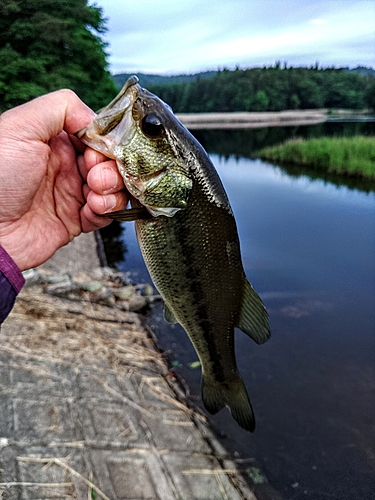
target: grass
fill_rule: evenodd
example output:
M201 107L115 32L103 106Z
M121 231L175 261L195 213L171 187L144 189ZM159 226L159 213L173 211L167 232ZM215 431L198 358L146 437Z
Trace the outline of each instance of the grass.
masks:
M375 137L355 136L351 137L325 137L306 140L300 139L294 139L277 146L266 148L258 152L258 156L263 159L281 164L297 165L324 170L330 173L335 173L350 176L361 177L371 179L375 179Z

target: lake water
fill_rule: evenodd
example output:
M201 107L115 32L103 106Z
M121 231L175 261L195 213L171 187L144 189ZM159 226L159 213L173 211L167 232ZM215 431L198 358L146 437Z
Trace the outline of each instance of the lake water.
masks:
M262 298L270 314L272 337L265 345L258 346L240 331L236 332L236 346L239 370L247 386L257 419L257 428L254 434L249 434L239 428L225 409L209 420L224 446L237 458L246 476L256 481L259 495L263 493L258 467L283 499L345 499L368 500L375 498L375 317L374 308L375 286L375 188L367 183L351 183L349 187L337 180L324 180L293 171L288 173L280 168L250 157L261 145L279 142L288 136L347 135L358 132L374 133L373 124L353 124L349 129L340 124L325 124L295 129L265 129L241 131L193 131L209 152L226 188L237 221L245 272ZM200 370L188 366L198 358L182 328L165 324L160 307L157 307L150 321L164 350L170 350L176 371L187 383L193 401L200 406ZM132 225L127 225L121 237L127 248L125 259L118 264L119 269L130 272L133 281L149 281L136 241Z

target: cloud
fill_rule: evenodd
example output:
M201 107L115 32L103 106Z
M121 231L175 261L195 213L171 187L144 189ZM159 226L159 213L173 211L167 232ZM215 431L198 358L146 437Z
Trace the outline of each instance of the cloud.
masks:
M311 24L317 26L321 26L325 24L327 24L328 21L325 19L313 19L308 22Z
M318 60L322 65L353 66L360 64L371 65L373 30L375 23L373 1L361 0L270 0L251 2L247 0L186 0L180 3L173 0L141 0L137 2L120 0L101 0L105 15L109 18L107 39L109 45L111 72L140 71L158 73L170 73L193 72L227 66L232 67L238 64L242 67L271 64L277 60L286 61L290 64L313 64Z

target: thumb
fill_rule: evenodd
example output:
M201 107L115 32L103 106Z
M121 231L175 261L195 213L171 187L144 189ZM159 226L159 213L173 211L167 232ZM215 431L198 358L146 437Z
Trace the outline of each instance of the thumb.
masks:
M15 108L3 113L2 118L7 120L8 130L12 130L19 140L40 140L44 142L49 142L50 138L57 135L64 130L69 134L74 134L90 123L96 114L87 106L83 102L73 91L67 89L63 89L41 96Z

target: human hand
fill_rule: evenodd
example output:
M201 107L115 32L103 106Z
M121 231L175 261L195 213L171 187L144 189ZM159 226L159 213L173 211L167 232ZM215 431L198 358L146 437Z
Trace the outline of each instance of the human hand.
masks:
M108 160L102 155L88 148L82 156L85 146L72 135L87 125L95 115L71 90L61 90L40 97L6 112L0 116L0 244L22 270L40 265L53 255L57 249L66 244L82 232L88 232L108 225L110 220L95 215L122 208L127 204L127 197L121 177L113 160Z

